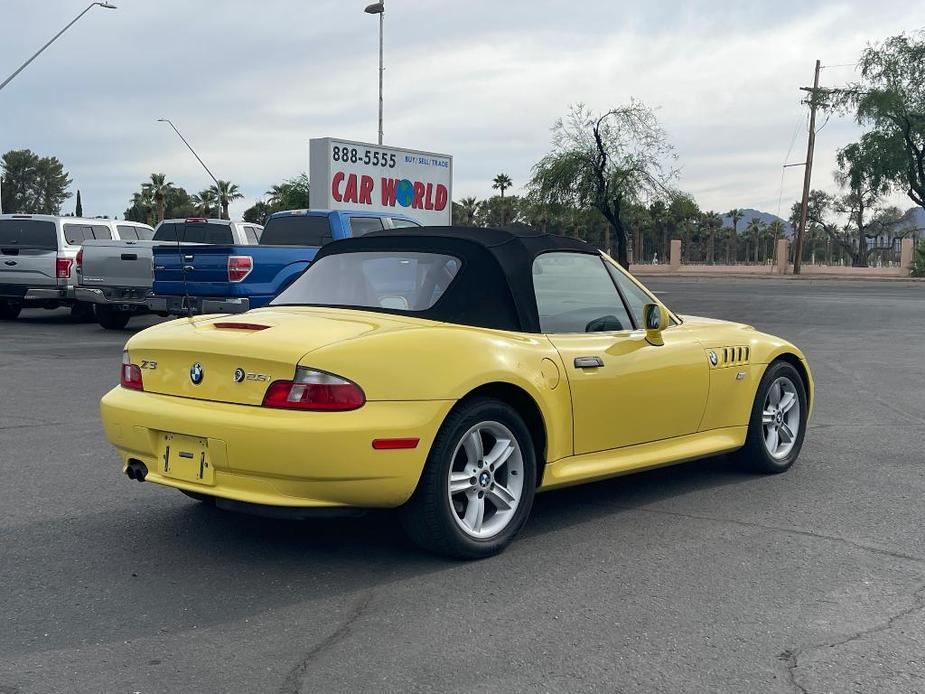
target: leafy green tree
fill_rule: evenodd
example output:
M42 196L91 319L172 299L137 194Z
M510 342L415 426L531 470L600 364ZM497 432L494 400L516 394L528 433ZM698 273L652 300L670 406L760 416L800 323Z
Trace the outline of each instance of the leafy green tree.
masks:
M263 225L272 211L270 205L262 200L259 200L255 202L256 203L245 211L242 216L243 220L249 222Z
M523 223L520 213L521 199L517 196L502 197L498 196L492 196L480 204L475 217L478 226L504 228L516 223Z
M229 214L229 206L230 202L243 198L244 196L239 190L238 185L227 181L219 179L217 185L213 185L209 189L219 201L221 209L221 219L230 219Z
M925 244L920 244L917 249L913 260L913 264L911 270L911 275L915 277L925 277Z
M9 213L60 214L61 206L71 195L67 190L72 182L60 161L55 157L42 157L28 150L11 150L2 156L2 168L3 210Z
M306 173L302 172L300 174L281 183L272 186L266 192L268 205L272 212L278 211L309 208L310 204L310 186L308 177Z
M585 209L594 208L607 220L609 227L605 232L604 247L609 253L611 240L616 241L616 258L624 267L629 265L626 217L630 205L640 200L668 195L670 182L676 177L676 171L670 168L669 162L675 158L674 152L652 109L634 100L597 116L581 104L572 107L568 114L553 125L553 150L534 166L529 189L543 201Z
M500 197L504 198L505 190L509 189L512 185L512 180L506 173L498 173L493 180L492 188L500 191Z
M83 217L83 210L80 189L77 190L76 200L75 217Z
M861 79L844 89L832 90L829 96L834 107L852 110L858 123L871 128L861 140L865 149L876 151L876 160L890 182L903 189L915 204L925 209L925 30L910 35L902 34L888 38L881 44L868 45L862 53L859 64Z

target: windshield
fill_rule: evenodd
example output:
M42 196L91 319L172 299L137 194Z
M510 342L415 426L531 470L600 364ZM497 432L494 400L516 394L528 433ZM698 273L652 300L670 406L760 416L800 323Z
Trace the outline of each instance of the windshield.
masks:
M326 256L311 265L305 273L273 301L272 305L316 305L379 308L402 311L423 311L432 307L444 293L461 267L461 261L453 256L420 252L353 252Z
M44 250L57 250L57 236L55 223L49 221L6 219L0 221L0 246L7 247L24 248Z

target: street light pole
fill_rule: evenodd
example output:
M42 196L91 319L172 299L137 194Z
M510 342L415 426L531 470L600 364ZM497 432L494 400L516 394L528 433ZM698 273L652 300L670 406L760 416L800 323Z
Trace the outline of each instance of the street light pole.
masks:
M4 81L0 85L0 91L21 72L75 23L95 6L101 7L105 9L117 9L117 7L107 2L93 2L84 10L54 36Z
M106 9L117 9L116 6L106 2L93 2L76 17L46 43L24 63L0 84L0 91L10 82L65 32L91 9L95 6L99 6ZM2 202L2 191L0 191L0 215L3 211ZM0 188L2 188L2 176L0 176Z
M169 124L181 140L203 167L215 183L217 192L221 195L221 189L218 181L204 162L176 127L169 119L159 117L158 122L163 122ZM219 211L219 217L221 217L221 213ZM219 199L219 206L221 202Z
M378 144L383 145L383 75L384 71L383 56L384 22L384 2L379 2L368 5L364 10L366 13L379 15L379 82L378 105Z

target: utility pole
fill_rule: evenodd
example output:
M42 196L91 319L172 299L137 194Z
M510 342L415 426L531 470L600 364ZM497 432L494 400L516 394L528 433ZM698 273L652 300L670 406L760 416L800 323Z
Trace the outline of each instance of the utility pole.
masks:
M814 83L812 88L801 88L801 90L809 92L810 115L807 154L805 165L803 190L801 204L800 220L796 235L794 250L794 259L793 274L800 274L803 243L808 211L808 201L811 184L811 178L816 131L815 126L821 65L821 61L817 59L815 64Z
M367 6L364 11L368 14L379 15L379 73L378 116L378 144L383 145L383 75L384 71L383 58L383 42L384 32L383 28L384 20L384 2L376 2Z

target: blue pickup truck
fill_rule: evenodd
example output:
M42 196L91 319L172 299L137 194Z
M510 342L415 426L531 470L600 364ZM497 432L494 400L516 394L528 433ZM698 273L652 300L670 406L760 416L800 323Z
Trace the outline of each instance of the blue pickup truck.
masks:
M154 248L154 271L153 294L147 301L148 308L154 312L182 315L208 313L237 313L264 306L300 275L314 258L319 248L330 241L359 236L378 230L421 226L411 218L394 213L321 210L294 210L274 213L267 219L258 246L168 244Z

